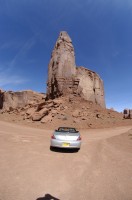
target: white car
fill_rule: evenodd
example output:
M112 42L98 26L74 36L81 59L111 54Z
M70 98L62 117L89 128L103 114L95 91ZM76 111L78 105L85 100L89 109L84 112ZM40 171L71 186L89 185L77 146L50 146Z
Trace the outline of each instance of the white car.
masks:
M81 145L81 137L79 131L75 131L77 130L75 128L65 127L59 127L57 131L56 129L51 137L51 148L55 147L62 148L71 148L71 149L73 148L80 149Z

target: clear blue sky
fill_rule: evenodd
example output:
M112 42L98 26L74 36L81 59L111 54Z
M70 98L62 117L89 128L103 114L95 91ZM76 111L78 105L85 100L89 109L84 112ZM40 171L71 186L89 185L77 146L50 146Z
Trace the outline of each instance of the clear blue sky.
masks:
M72 39L75 50L76 60L76 65L86 67L98 73L104 82L105 92L105 96L107 108L113 108L121 112L125 107L132 108L132 0L51 0L0 0L0 88L7 90L21 90L30 89L42 92L46 92L46 86L48 65L53 48L60 31L67 31Z

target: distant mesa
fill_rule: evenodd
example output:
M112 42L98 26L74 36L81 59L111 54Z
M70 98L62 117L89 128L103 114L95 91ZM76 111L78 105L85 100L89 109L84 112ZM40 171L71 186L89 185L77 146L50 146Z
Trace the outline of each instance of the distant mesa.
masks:
M126 109L128 108L124 109L123 114L124 119L132 119L132 109Z
M47 99L54 99L60 96L66 96L70 94L77 96L79 96L85 100L91 101L99 105L103 108L105 108L104 87L103 82L97 73L94 72L84 67L77 67L75 63L75 56L74 49L71 38L69 36L66 31L61 31L59 37L56 42L55 46L52 52L51 59L49 63L48 70L47 92Z

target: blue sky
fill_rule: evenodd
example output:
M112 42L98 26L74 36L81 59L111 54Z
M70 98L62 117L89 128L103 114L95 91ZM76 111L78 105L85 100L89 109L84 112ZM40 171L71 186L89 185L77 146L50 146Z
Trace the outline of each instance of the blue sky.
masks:
M41 92L46 92L46 83L47 79L48 65L53 48L60 31L67 31L72 39L75 50L76 61L76 65L86 67L98 73L104 82L106 105L108 109L112 107L116 110L121 111L125 108L132 108L132 55L132 0L49 0L0 0L0 88L7 90L21 90L30 89Z

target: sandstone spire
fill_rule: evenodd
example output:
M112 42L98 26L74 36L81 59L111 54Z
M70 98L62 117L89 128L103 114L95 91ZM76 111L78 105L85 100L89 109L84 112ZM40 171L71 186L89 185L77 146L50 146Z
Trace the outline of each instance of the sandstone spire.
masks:
M75 61L75 57L74 48L72 44L72 41L67 32L61 31L63 32L60 32L59 38L58 38L51 56L51 59L48 67L48 71L47 92L47 99L52 99L62 95L65 96L71 94L77 95L81 97L86 100L91 101L98 104L102 107L105 107L104 93L104 89L103 82L100 78L98 74L86 68L82 67L76 67Z
M64 93L64 89L66 92L65 82L69 80L69 79L72 80L72 77L75 76L76 72L75 58L74 54L74 50L71 39L67 33L68 32L61 31L58 39L55 45L54 49L52 53L51 58L48 69L48 83L47 94L48 98L54 98Z

